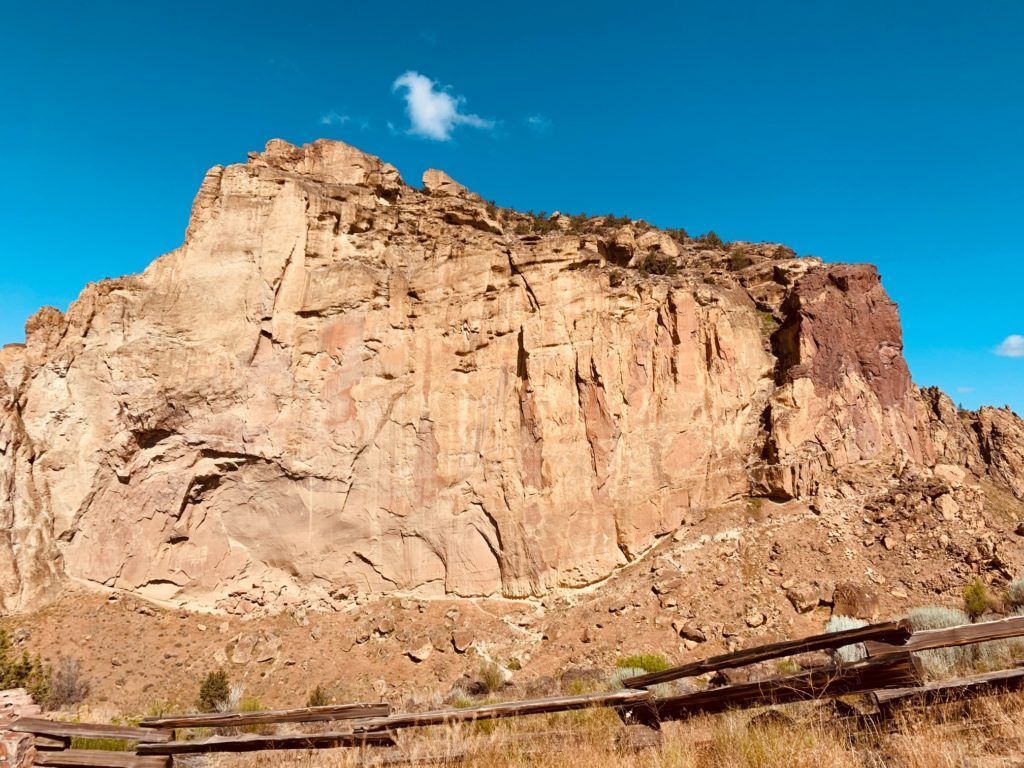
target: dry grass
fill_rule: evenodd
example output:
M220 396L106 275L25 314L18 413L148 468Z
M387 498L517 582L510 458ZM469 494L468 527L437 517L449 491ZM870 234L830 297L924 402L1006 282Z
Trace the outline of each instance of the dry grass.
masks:
M1022 764L1024 737L1024 694L1016 693L902 713L888 724L862 727L836 717L830 707L807 704L780 708L781 716L763 717L764 710L748 710L665 725L663 746L630 753L616 744L623 729L613 712L597 710L406 732L399 735L400 748L358 754L356 750L269 752L211 758L213 768L339 768L374 764L376 760L400 753L427 761L418 764L443 768L789 768L958 768Z

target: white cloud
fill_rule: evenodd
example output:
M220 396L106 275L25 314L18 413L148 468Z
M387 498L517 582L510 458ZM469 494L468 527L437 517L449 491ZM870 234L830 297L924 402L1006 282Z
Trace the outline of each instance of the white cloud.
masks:
M1024 335L1012 334L1007 337L995 350L996 354L1002 356L1016 358L1024 357Z
M528 127L539 133L547 132L551 126L551 120L540 114L534 114L525 118L525 122Z
M957 393L962 394L969 394L974 392L975 388L972 386L958 386L956 389Z
M447 87L439 87L438 83L426 76L414 71L407 71L394 81L392 90L406 89L404 96L411 125L409 132L413 134L439 141L449 141L455 126L464 125L488 130L494 126L494 122L472 114L464 113L459 110L466 99L459 96L453 96L447 92Z
M350 122L351 118L349 115L342 115L333 110L327 114L322 116L319 121L322 125L340 126Z

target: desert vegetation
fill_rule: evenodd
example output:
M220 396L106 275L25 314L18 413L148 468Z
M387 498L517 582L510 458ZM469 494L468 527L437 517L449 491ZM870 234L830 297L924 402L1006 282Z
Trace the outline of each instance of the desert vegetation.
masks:
M736 712L666 724L661 747L632 751L621 746L621 724L611 712L589 711L493 723L487 730L472 725L426 731L403 738L402 755L434 768L641 768L922 768L977 768L1014 765L1011 757L1024 741L1024 696L1016 694L904 713L886 727L858 727L829 707L791 707L784 713L774 710ZM320 768L374 764L393 754L391 750L376 753L339 750L327 752L281 752L215 757L210 764L222 768Z
M34 655L24 648L19 655L14 649L11 637L5 630L0 629L0 690L24 688L34 700L44 708L57 710L74 705L84 700L89 692L89 683L82 672L78 660L67 656L59 656L54 665L46 664L38 654Z
M658 766L688 768L803 766L891 766L897 768L1000 765L1024 746L1024 694L1015 692L937 704L907 703L881 717L859 696L733 711L665 723L656 741L640 726L624 726L612 709L596 709L472 722L400 731L398 749L341 749L317 752L298 750L239 756L209 756L209 765L229 768L275 764L290 768L368 765L401 757L421 765L561 768L565 766ZM643 648L616 658L611 669L577 670L553 681L553 688L535 689L529 678L530 664L513 657L500 664L472 650L464 658L467 673L449 692L425 690L415 701L392 702L398 711L414 712L449 707L462 708L545 695L566 695L618 690L628 677L663 670L680 661ZM915 632L935 630L1012 615L1020 610L1020 579L1001 586L974 580L962 586L962 607L920 606L903 613ZM1024 641L1013 638L918 652L927 679L935 680L1012 667L1024 658ZM254 712L299 704L282 701L264 702L252 696L222 668L208 670L184 705L155 704L147 715L161 715L198 709L205 712ZM74 701L87 696L89 688L76 663L63 657L50 666L26 653L11 654L11 640L0 636L8 675L27 668L46 677L49 695L61 690L62 717L77 717ZM336 724L292 724L180 729L175 738L330 731ZM797 655L750 667L751 680L797 673L822 662ZM686 694L735 681L705 675L655 686L656 695ZM330 682L320 681L309 691L306 706L351 702L353 698L335 699ZM72 746L79 749L131 749L130 743L98 739L78 739ZM864 627L868 622L836 613L824 629L837 632ZM866 657L863 645L849 645L833 651L833 661L854 663ZM110 720L125 724L139 723L139 715L121 713Z

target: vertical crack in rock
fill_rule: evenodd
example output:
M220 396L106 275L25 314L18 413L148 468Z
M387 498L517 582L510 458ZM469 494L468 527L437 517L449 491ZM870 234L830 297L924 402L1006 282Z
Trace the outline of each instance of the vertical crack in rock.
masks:
M535 492L543 489L543 436L533 394L528 367L529 354L525 346L525 329L521 326L518 337L517 367L520 420L520 449L522 457L523 485L525 489Z
M524 274L520 271L515 263L512 250L508 248L507 253L508 262L512 275L519 277L522 282L523 286L527 293L531 307L535 311L539 311L540 307L540 303Z

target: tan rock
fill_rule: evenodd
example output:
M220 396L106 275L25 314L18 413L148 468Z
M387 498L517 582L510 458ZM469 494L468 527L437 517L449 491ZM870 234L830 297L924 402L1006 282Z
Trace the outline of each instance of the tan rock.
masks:
M752 609L747 611L744 616L744 620L747 626L753 628L762 626L766 621L766 616L760 610Z
M230 657L230 661L235 664L243 665L252 661L254 657L254 652L259 639L255 634L241 634L235 638L231 646Z
M799 582L791 585L786 588L785 593L787 598L798 613L805 613L812 610L818 606L821 597L819 589L813 585L803 582Z
M88 286L66 312L43 308L26 325L26 345L0 349L0 609L11 612L40 604L67 581L131 593L156 603L247 615L269 611L348 608L389 591L424 597L535 596L594 584L637 558L689 520L744 496L852 498L915 467L960 466L1024 496L1024 425L1006 410L961 414L937 393L916 391L903 361L898 315L871 267L821 264L776 246L745 245L741 266L725 250L700 248L639 224L574 234L562 223L542 233L509 233L482 201L439 171L425 173L423 191L406 186L393 166L340 142L320 141L300 148L275 139L246 163L213 168L201 183L183 244L138 274ZM645 275L619 267L654 251L680 265L675 275Z
M456 196L462 196L467 194L467 188L452 179L449 175L442 171L434 169L429 169L423 173L422 181L424 190L433 194L444 194Z
M253 648L252 656L255 661L264 663L276 660L279 654L282 642L279 636L269 632L263 632L260 636Z
M457 630L452 633L451 640L453 648L456 652L461 654L466 652L472 647L474 640L473 634L466 630Z
M956 519L959 513L960 509L959 505L951 494L944 494L936 499L935 504L944 521L951 521Z
M952 486L958 486L963 484L967 475L966 469L962 467L949 464L939 464L934 467L933 472L935 477L946 482Z
M434 648L431 642L428 641L412 649L409 649L405 654L416 663L420 663L425 661L432 655Z

